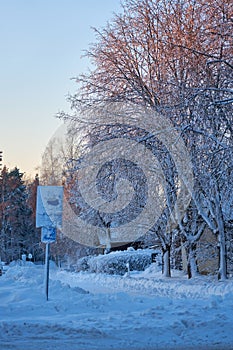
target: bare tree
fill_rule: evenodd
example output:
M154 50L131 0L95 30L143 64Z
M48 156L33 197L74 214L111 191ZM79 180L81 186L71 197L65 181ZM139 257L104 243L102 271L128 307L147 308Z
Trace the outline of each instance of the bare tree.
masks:
M112 102L132 102L136 105L149 106L171 120L180 132L192 157L195 180L198 185L192 194L198 213L210 228L218 235L221 253L220 266L220 278L226 278L224 216L224 193L225 183L231 174L232 137L233 65L233 6L231 0L189 0L185 1L159 0L125 0L122 6L122 13L114 16L111 22L101 31L95 29L97 40L86 53L95 65L95 69L76 78L79 88L78 93L70 97L71 106L74 112L73 117L61 112L60 117L76 119L80 111L105 105ZM161 240L165 250L169 251L171 229ZM206 198L205 206L201 199L204 194Z
M75 79L81 85L78 93L70 98L73 109L83 106L91 106L108 101L130 101L136 103L141 103L161 109L167 107L182 105L196 94L197 90L210 88L209 83L209 74L211 70L220 71L215 65L232 68L231 60L232 54L232 5L229 0L201 1L190 0L186 1L144 0L126 0L123 5L123 13L115 16L111 22L101 31L95 29L97 40L86 54L97 67L88 74L83 74ZM220 90L227 95L223 100L232 99L232 90L226 86Z

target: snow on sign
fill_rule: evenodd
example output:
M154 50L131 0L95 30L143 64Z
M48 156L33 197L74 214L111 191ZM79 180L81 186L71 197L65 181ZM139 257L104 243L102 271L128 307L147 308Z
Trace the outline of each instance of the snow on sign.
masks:
M63 186L38 186L37 191L37 196L36 219L36 227L41 227L54 228L56 227L61 228L62 224L63 196Z

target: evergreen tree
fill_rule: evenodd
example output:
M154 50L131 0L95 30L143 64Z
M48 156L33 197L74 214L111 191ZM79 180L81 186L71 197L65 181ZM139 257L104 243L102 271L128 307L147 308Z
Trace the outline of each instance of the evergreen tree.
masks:
M29 253L30 248L35 242L35 226L33 221L32 210L29 205L28 200L28 192L25 184L23 180L23 174L16 168L10 171L5 166L1 173L0 184L0 212L1 216L0 229L0 248L1 250L0 255L1 259L8 262L16 259L20 259L22 254Z

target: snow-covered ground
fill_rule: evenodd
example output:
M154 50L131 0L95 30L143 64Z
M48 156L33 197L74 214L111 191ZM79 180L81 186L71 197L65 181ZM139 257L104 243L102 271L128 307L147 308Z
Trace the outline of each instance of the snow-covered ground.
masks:
M124 276L70 272L54 268L50 268L49 300L46 301L44 286L44 267L28 263L26 266L18 266L10 267L6 273L0 277L0 349L64 350L115 349L206 349L233 349L233 279L222 282L217 281L215 277L199 277L189 281L186 276L181 274L174 275L171 279L163 278L153 263L145 272L132 272L128 275Z

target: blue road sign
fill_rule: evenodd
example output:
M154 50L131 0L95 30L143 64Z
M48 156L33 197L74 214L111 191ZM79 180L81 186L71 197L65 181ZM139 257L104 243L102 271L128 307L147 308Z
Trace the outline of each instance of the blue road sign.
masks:
M54 227L42 227L41 232L41 242L46 243L51 243L56 241L56 228Z

